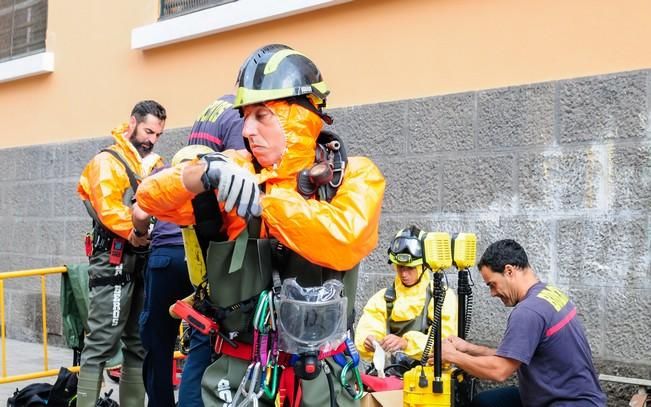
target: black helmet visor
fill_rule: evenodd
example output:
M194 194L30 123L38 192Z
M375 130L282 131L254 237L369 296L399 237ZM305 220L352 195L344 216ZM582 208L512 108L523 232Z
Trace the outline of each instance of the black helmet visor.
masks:
M406 254L410 254L413 258L422 258L422 245L420 240L414 237L398 237L393 240L391 246L390 251L395 255L402 253Z

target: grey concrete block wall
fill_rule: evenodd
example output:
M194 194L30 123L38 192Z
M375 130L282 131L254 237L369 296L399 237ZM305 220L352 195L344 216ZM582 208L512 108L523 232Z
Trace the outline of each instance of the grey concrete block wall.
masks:
M386 246L395 231L412 223L427 230L472 231L479 236L479 255L490 242L509 237L523 243L539 276L567 291L578 305L600 373L650 378L651 366L651 174L651 71L646 70L449 95L329 110L335 119L332 129L344 137L350 155L366 155L373 159L388 180L381 222L380 244L363 263L356 301L359 311L373 293L389 284L394 275L386 263ZM67 143L0 150L0 271L42 267L84 261L82 240L90 222L75 193L77 179L84 165L101 147L110 144L110 138L102 137ZM38 339L40 312L37 281L7 283L10 336L20 339ZM495 346L501 337L508 313L499 300L491 299L475 269L475 303L471 338ZM168 129L155 150L168 159L184 144L188 128ZM607 383L611 405L623 405L628 388ZM50 302L56 302L57 280L48 283ZM51 332L54 336L61 322L53 321ZM450 274L449 281L454 286L457 279Z
M336 130L344 136L350 153L369 155L384 172L387 182L379 246L366 260L357 300L359 309L375 290L385 287L393 276L386 262L386 248L390 237L400 228L414 223L428 230L473 231L479 236L479 255L491 241L508 237L520 241L528 251L533 265L541 277L573 295L601 373L651 378L651 288L651 184L650 71L638 71L483 91L332 110ZM502 335L508 313L499 300L490 299L479 275L475 272L475 313L470 338L495 346ZM632 389L608 383L609 405L625 405Z

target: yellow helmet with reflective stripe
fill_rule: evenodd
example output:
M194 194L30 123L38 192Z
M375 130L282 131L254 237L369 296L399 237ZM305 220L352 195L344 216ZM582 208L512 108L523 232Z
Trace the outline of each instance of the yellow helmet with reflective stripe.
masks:
M323 107L327 96L330 92L317 67L310 59L301 53L285 45L279 44L271 44L258 49L249 56L240 69L237 81L237 90L233 106L237 108L248 105L273 100L302 96L306 96L318 108Z
M415 267L423 264L422 240L426 234L414 225L399 231L395 236L388 249L389 260L389 264L394 264L407 267Z

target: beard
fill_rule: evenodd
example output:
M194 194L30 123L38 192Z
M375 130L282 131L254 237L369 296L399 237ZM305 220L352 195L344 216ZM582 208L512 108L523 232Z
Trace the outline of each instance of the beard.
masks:
M130 136L129 135L129 140L139 153L141 157L145 157L147 155L153 150L154 144L148 141L142 142L137 141L136 134L137 129L134 129Z

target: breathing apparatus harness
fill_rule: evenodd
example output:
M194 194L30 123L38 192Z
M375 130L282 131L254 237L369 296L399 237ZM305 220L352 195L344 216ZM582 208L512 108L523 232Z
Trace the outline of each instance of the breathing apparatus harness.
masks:
M272 288L254 297L227 308L217 307L210 302L206 283L200 285L195 292L194 309L187 310L184 317L192 324L198 324L199 329L217 335L214 349L216 353L250 361L243 379L231 403L235 407L258 403L258 399L264 395L271 400L277 396L282 406L286 398L291 406L298 406L302 397L298 379L311 380L317 377L322 370L326 373L329 389L331 406L337 406L334 380L338 380L351 397L359 400L363 394L362 382L358 367L360 358L353 341L348 335L334 348L326 346L324 351L316 350L291 354L282 351L279 335L278 307L282 305L279 298L283 285L278 269L287 269L288 259L293 258L293 252L272 238ZM347 159L346 152L340 137L330 131L322 131L317 139L316 145L315 164L297 174L297 190L306 199L315 199L331 202L343 180ZM253 328L251 344L234 340L233 334L220 332L218 323L232 312L244 309L255 310L249 323ZM193 205L195 210L208 215L217 213L213 193L194 200ZM197 216L197 232L215 230L214 226L221 222L213 217ZM341 272L322 268L321 279L334 278L343 287ZM197 233L205 256L206 243L214 238L203 233ZM334 378L333 367L327 359L331 357L342 369L338 378ZM259 165L254 159L254 165L259 171Z
M140 257L145 256L149 253L149 248L142 249L133 247L123 238L114 233L102 223L96 211L88 200L83 199L83 203L89 215L93 221L93 228L92 235L87 233L84 240L86 256L90 257L94 252L109 252L109 263L114 266L119 266L122 262L124 252L132 253ZM123 203L128 206L133 205L133 200L141 179L132 169L120 153L109 148L106 148L99 151L108 153L121 163L127 175L129 182L129 187L123 197ZM89 288L108 285L113 286L118 285L123 286L135 279L132 273L120 271L120 273L113 276L105 277L97 277L89 279Z

